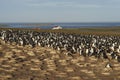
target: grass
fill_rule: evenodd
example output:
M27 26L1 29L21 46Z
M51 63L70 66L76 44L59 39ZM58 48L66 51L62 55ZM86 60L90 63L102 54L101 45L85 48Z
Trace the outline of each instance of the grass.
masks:
M58 30L44 29L35 29L21 28L0 28L1 29L8 30L6 29L18 30L31 31L44 32L59 32L63 33L61 32L65 33L78 34L83 34L90 35L88 34L101 35L109 35L120 36L120 27L114 27L110 28L77 28L79 29L74 28L64 29Z

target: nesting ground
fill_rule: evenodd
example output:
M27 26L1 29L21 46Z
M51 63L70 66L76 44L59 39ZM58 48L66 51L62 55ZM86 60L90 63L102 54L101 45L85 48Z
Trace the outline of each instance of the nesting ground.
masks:
M38 47L32 48L28 46L26 46L24 47L13 44L5 44L1 39L0 41L0 80L120 80L120 63L119 63L115 60L108 61L108 60L103 59L99 59L99 60L93 57L86 57L80 56L77 54L72 57L59 52L59 51L54 50L46 47ZM89 34L112 35L119 36L120 34L120 28L108 28L106 29L82 29L72 30L74 29L66 30L58 30L54 32L59 32L76 33ZM108 63L112 65L112 68L109 68L105 67ZM49 32L48 29L47 31Z
M116 62L118 61L111 60L113 61L103 60L105 59L97 60L96 58L92 57L85 57L77 55L77 54L72 57L59 52L49 48L43 47L39 47L31 48L28 46L26 46L24 47L13 44L6 44L2 41L0 39L0 80L120 80L120 63ZM112 68L107 68L105 67L107 63L110 63L112 66Z

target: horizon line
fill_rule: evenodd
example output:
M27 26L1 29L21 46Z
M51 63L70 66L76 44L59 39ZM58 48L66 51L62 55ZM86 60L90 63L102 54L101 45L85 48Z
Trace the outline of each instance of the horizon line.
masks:
M107 21L101 22L103 21L99 22L0 22L0 24L4 24L4 23L6 24L9 23L7 24L12 23L120 23L120 21Z

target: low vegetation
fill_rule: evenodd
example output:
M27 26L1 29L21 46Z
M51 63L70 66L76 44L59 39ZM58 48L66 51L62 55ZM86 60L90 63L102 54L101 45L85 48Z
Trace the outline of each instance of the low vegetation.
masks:
M46 29L32 28L33 29L29 28L0 28L1 29L7 29L20 30L26 30L29 31L27 30L31 31L44 32L59 32L70 33L74 34L72 33L79 34L88 34L101 35L109 35L120 36L120 27L113 27L111 28L81 28L77 29L73 28L67 29L56 30Z

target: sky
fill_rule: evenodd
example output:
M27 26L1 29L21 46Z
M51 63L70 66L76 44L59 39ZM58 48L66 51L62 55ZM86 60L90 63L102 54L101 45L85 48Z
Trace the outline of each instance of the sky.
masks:
M0 23L17 22L120 22L120 0L0 0Z

